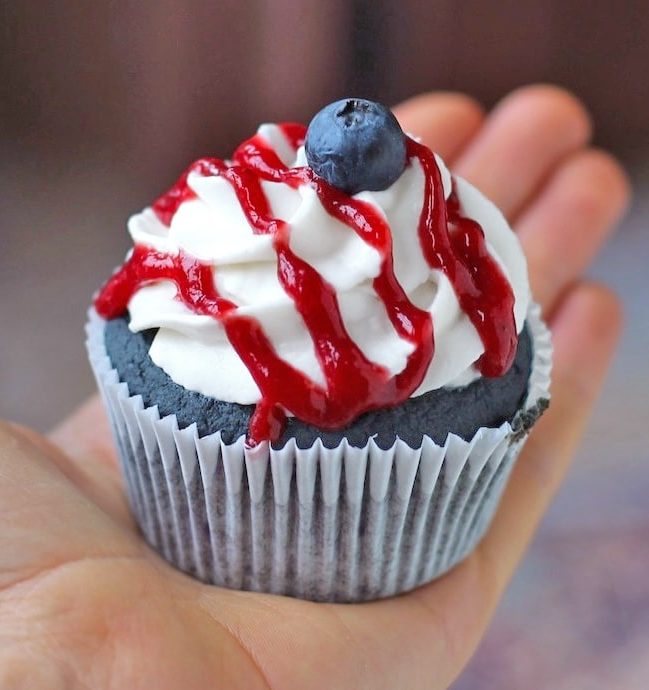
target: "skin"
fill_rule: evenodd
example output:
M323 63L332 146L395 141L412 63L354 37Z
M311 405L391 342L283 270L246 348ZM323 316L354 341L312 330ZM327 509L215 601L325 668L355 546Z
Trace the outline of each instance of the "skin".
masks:
M446 689L471 657L516 566L568 467L608 368L621 329L621 307L608 289L584 280L582 275L628 205L629 185L620 165L608 154L588 147L592 127L586 110L571 94L551 86L530 86L511 93L487 115L476 102L461 94L435 93L418 96L395 109L404 128L441 153L454 170L484 190L506 213L521 238L528 258L532 287L552 327L555 350L552 406L534 430L515 469L491 529L474 553L444 578L391 600L357 605L317 604L280 597L231 591L201 584L171 569L142 542L128 513L104 413L94 397L46 438L9 423L0 423L0 687L10 689L142 688L313 689Z

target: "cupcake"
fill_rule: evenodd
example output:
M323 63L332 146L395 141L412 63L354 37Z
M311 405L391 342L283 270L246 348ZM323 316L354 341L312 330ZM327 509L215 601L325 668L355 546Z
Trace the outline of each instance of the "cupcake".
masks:
M347 99L327 106L305 127L294 123L266 124L236 149L230 161L204 157L191 165L170 190L127 223L134 245L125 261L97 294L87 325L89 357L110 418L132 510L147 541L170 563L203 581L222 586L331 601L366 601L406 591L443 574L467 555L483 536L529 429L549 403L550 337L530 296L525 258L514 234L499 210L467 181L450 174L440 157L402 131L389 109L363 99Z

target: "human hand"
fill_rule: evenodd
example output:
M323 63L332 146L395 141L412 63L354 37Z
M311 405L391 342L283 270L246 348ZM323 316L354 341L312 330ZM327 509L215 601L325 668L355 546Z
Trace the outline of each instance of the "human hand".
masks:
M581 105L564 92L552 87L529 87L511 94L486 119L476 104L464 96L441 93L417 97L396 109L404 128L441 153L455 171L471 180L499 205L518 231L528 258L533 291L552 327L555 350L552 406L534 430L514 470L493 525L477 549L448 575L411 593L383 601L352 605L319 604L276 596L226 590L202 584L171 568L145 545L129 516L103 410L95 397L52 434L51 441L8 423L0 425L0 687L10 689L142 688L309 689L447 688L471 656L515 567L569 463L603 379L619 335L620 309L615 298L604 288L583 281L581 276L627 204L628 185L619 165L606 154L587 148L591 125Z

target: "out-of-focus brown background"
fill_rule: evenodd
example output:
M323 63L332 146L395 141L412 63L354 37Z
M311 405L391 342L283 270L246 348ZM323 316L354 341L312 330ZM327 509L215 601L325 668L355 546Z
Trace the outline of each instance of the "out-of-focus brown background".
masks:
M458 690L610 690L645 690L649 685L649 479L647 446L649 311L647 304L649 181L649 10L644 0L516 2L390 0L257 0L253 2L196 0L122 0L84 3L77 0L0 0L0 414L45 430L93 389L84 357L82 327L90 296L128 249L125 218L155 197L190 159L210 153L225 154L261 120L308 119L323 103L347 95L365 95L390 103L427 89L455 89L469 92L489 106L513 87L533 81L553 81L572 89L588 103L595 117L597 142L613 149L628 164L635 182L636 206L600 259L592 274L612 284L625 300L628 324L625 339L580 456L473 663L454 687Z

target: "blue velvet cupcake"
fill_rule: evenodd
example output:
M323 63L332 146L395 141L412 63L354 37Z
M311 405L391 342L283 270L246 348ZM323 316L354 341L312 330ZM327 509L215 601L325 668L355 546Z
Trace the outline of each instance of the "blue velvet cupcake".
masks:
M128 222L135 248L97 296L88 325L88 352L112 423L133 510L149 542L177 567L209 583L323 600L360 601L402 592L442 574L472 550L488 525L509 472L530 427L549 403L550 338L530 297L525 260L516 237L497 208L465 180L451 176L440 158L401 131L390 110L369 101L349 98L326 107L307 128L294 124L264 125L226 161L208 157L195 162L166 194Z

